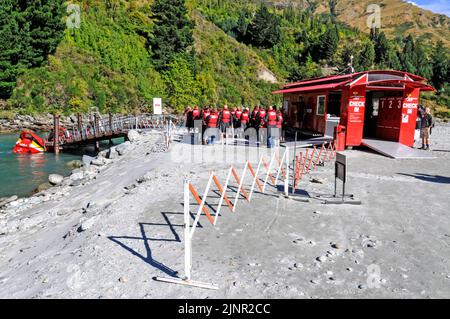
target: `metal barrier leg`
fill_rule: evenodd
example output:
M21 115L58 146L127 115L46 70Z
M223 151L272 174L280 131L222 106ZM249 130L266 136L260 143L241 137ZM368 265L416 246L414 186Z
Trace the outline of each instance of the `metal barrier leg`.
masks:
M191 280L192 258L192 238L190 228L190 220L189 185L189 181L185 179L184 186L184 224L185 256L185 277L182 279L178 278L174 278L156 277L154 280L169 283L178 284L195 287L207 289L217 290L220 288L214 284L199 282Z

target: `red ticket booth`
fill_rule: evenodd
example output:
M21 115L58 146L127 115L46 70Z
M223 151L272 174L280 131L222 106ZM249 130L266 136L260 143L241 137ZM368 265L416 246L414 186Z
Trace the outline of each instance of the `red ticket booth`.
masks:
M396 142L410 147L413 146L419 100L421 91L434 91L434 88L427 84L425 78L405 72L397 71L368 71L357 73L311 79L285 85L281 90L272 93L277 94L283 94L283 107L287 115L287 121L288 127L308 135L334 137L337 125L341 136L345 138L345 143L340 141L341 148L352 146L360 146L365 138L375 139Z

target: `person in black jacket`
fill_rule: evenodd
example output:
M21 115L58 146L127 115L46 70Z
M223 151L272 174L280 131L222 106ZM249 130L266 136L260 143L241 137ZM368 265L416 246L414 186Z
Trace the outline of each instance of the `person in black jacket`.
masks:
M429 150L429 142L430 132L433 125L433 119L429 108L428 107L423 111L418 113L421 119L421 131L420 136L422 140L422 147L419 149Z

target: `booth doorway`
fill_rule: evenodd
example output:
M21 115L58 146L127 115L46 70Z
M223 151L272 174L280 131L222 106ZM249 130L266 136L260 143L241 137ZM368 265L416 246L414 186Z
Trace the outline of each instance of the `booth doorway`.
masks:
M364 138L381 138L377 134L377 129L379 116L380 100L382 98L398 97L402 97L402 92L392 91L366 91L366 103L364 121L364 129L363 134Z

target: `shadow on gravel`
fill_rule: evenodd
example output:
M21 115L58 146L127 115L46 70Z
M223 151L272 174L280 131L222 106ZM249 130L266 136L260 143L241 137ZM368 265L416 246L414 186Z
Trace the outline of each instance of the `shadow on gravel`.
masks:
M176 277L179 272L175 271L154 259L150 246L149 242L153 241L160 242L177 242L181 243L181 240L175 228L178 227L182 228L185 225L172 224L169 219L167 215L184 215L181 213L163 212L161 213L166 223L139 223L140 233L141 231L141 237L123 236L110 236L107 238L115 243L150 265L160 270L169 276ZM173 238L155 238L147 237L145 229L147 227L153 227L158 226L168 227L173 235ZM146 251L146 257L124 243L125 240L143 240Z
M400 175L412 177L416 178L423 181L435 183L446 184L450 184L450 177L443 176L437 175L421 174L419 173L415 174L397 173Z

